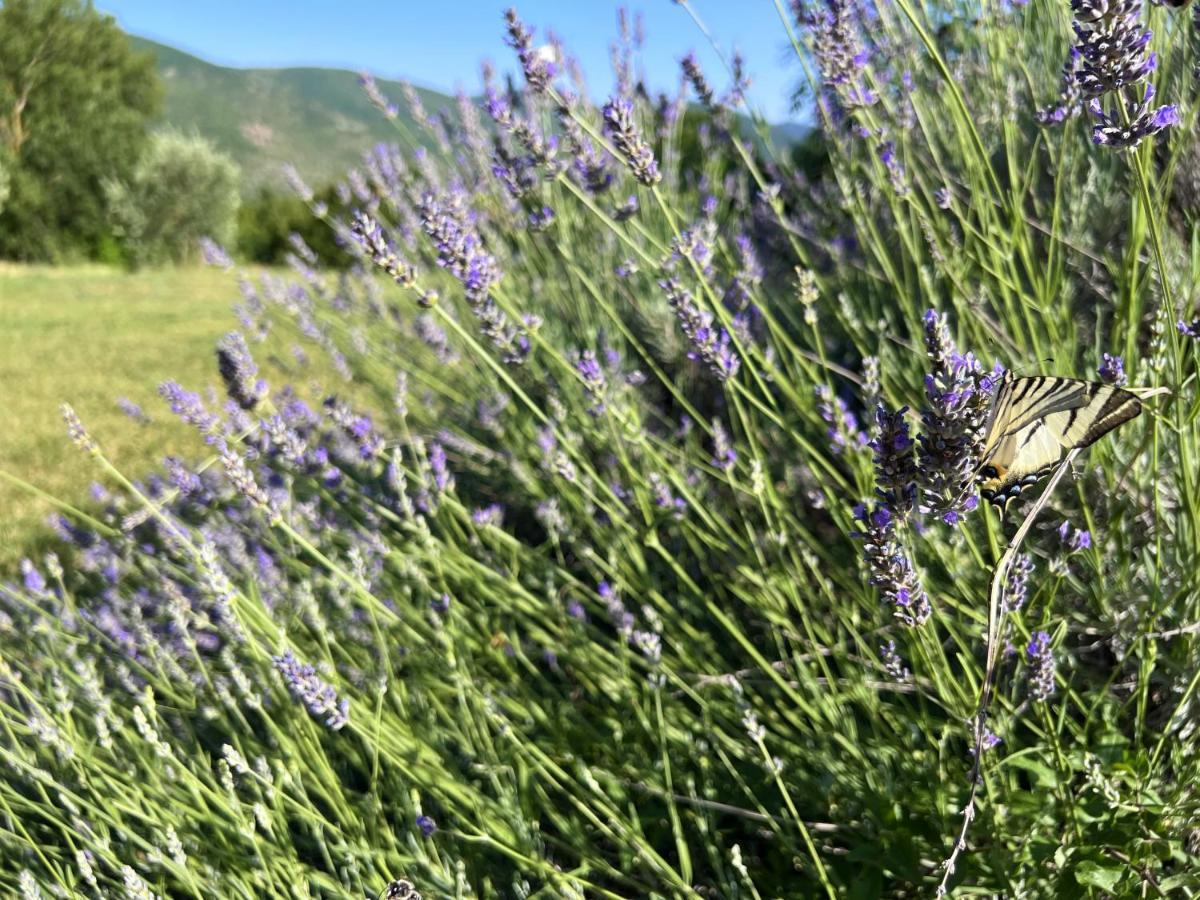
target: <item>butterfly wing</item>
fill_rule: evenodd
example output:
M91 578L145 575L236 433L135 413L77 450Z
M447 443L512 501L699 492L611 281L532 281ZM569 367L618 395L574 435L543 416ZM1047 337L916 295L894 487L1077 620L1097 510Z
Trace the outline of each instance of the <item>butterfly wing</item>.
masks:
M1057 464L1066 450L1087 447L1108 432L1140 413L1141 403L1132 393L1110 385L1049 376L1014 378L1006 376L997 392L979 472L981 496L1002 508Z

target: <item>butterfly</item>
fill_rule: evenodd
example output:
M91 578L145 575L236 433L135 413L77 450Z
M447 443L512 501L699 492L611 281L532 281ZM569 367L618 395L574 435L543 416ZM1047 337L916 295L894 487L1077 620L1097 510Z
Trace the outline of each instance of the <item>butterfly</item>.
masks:
M1015 377L1006 371L994 395L991 415L977 473L977 479L982 497L1002 509L1056 465L1068 450L1085 448L1113 429L1139 415L1142 403L1134 393L1112 385L1052 376Z

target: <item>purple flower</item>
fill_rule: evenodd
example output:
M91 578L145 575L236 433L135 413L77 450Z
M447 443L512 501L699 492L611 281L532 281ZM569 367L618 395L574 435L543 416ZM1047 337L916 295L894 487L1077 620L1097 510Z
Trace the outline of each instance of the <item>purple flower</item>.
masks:
M140 405L125 397L121 397L116 401L119 409L128 417L139 424L150 424L152 420L144 411Z
M359 76L359 82L371 103L382 112L387 119L395 119L399 113L399 107L382 93L375 79L370 73L362 72Z
M904 177L904 170L897 157L894 142L885 140L878 148L879 157L888 174L889 181L897 195L903 196L908 190Z
M416 273L415 267L401 258L394 243L377 220L364 212L356 211L352 219L350 233L369 259L386 272L399 285L410 288L415 287Z
M1090 532L1086 530L1074 530L1069 522L1064 520L1057 530L1059 537L1067 547L1069 553L1075 553L1090 548L1092 544L1092 538Z
M168 381L159 386L159 393L169 404L172 412L187 424L197 428L205 437L207 443L214 443L221 424L218 416L208 412L198 394L184 389L176 382Z
M536 94L544 93L558 72L557 53L552 45L537 48L533 48L533 35L520 20L515 9L509 8L505 13L508 35L506 42L516 51L530 91Z
M617 221L625 221L636 215L639 210L639 201L636 195L629 195L625 200L613 208L612 213L612 217Z
M1143 80L1156 66L1156 56L1145 54L1151 35L1143 28L1141 0L1072 0L1071 4L1075 19L1072 25L1078 42L1075 47L1081 57L1079 83L1083 95L1088 98L1099 97Z
M818 401L817 411L829 426L827 433L833 452L840 454L848 447L864 446L868 444L868 436L860 429L857 418L840 396L836 396L827 385L819 384L813 389Z
M305 203L312 204L315 196L311 188L304 180L297 169L292 164L285 164L282 168L283 174L290 187Z
M566 610L568 615L575 620L582 622L586 622L587 618L586 612L582 604L577 600L572 599L567 605Z
M618 96L610 99L603 108L605 130L634 176L642 185L653 186L660 182L662 177L650 146L642 137L635 120L633 102L626 97Z
M886 506L878 506L869 515L864 507L857 510L856 516L866 530L858 535L864 539L864 556L869 572L869 583L879 588L884 600L894 605L894 615L907 625L914 626L924 623L932 613L932 608L918 576L907 553L898 541L895 531L896 518Z
M419 815L414 822L425 838L430 838L437 830L437 824L429 815Z
M718 379L724 381L738 373L740 361L733 348L731 335L723 328L714 328L712 314L697 307L690 292L673 277L659 282L660 287L664 290L685 335L693 346L687 357L703 362Z
M1033 563L1031 557L1027 554L1019 554L1012 562L1007 574L1003 588L1001 604L1004 612L1011 613L1019 611L1026 602L1028 590L1028 579L1033 569Z
M713 456L710 461L713 466L723 471L727 472L732 469L738 457L737 451L731 444L729 435L719 421L713 421Z
M980 752L985 753L993 749L1001 743L1002 739L989 729L984 731L980 744ZM976 751L975 748L971 748L971 755L974 756Z
M1090 100L1088 107L1096 121L1093 127L1093 143L1120 148L1134 147L1144 139L1178 123L1178 112L1175 106L1152 107L1154 88L1148 83L1140 101L1127 89L1145 80L1157 65L1156 54L1146 52L1152 34L1144 28L1141 0L1072 0L1076 41L1064 72L1064 81L1071 80L1064 92L1064 104L1044 117L1049 121L1062 120L1078 105L1072 101L1075 90L1082 99Z
M219 440L218 445L219 455L227 477L235 490L255 507L269 513L273 512L270 498L257 482L244 457L223 440Z
M68 403L60 404L60 412L64 421L69 439L80 449L89 454L99 454L99 447L86 430L74 409Z
M702 105L706 108L710 109L714 106L715 98L714 92L705 77L694 52L689 51L681 61L681 67L685 78L691 85Z
M682 519L686 510L686 502L683 498L673 495L669 485L663 477L657 473L650 473L648 479L654 498L655 505L659 508L670 511L674 519Z
M1126 112L1123 116L1119 111L1107 112L1099 99L1093 99L1089 105L1089 110L1096 120L1092 134L1093 144L1118 148L1135 148L1142 140L1178 123L1179 119L1177 108L1171 105L1154 108L1151 102L1155 94L1153 85L1147 84L1141 103L1126 102Z
M736 312L750 310L757 313L752 304L751 291L761 283L764 276L764 272L753 243L747 234L741 233L735 237L735 245L737 250L739 265L732 282L726 291L724 301L727 307Z
M453 478L447 467L447 458L443 445L434 441L430 446L428 453L430 469L433 475L435 487L440 494L454 486Z
M216 351L218 362L218 369L230 398L244 410L252 410L267 391L266 382L258 378L258 369L253 359L243 336L238 332L230 332L218 342Z
M222 246L210 237L200 237L199 244L203 261L207 264L227 271L233 268L234 264L232 259Z
M911 674L905 666L896 648L895 640L889 640L886 644L880 645L880 655L886 672L891 679L898 682L906 681Z
M1055 662L1053 652L1050 646L1051 639L1046 631L1036 631L1026 648L1026 656L1029 667L1029 678L1030 694L1035 701L1045 701L1055 692Z
M515 364L523 362L530 350L529 340L524 332L514 327L506 315L496 305L490 294L491 288L501 280L502 273L494 257L486 249L476 225L476 216L468 206L466 192L459 187L446 192L425 194L418 205L422 227L437 249L439 266L446 269L462 283L467 300L480 324L481 331L501 353L505 361Z
M667 266L672 267L684 259L691 260L707 279L712 276L713 244L716 226L712 220L706 218L694 227L682 231L672 242L672 253Z
M164 464L167 471L169 481L184 497L200 491L203 485L199 475L193 472L176 457L165 457Z
M591 415L598 416L604 412L607 383L603 370L594 352L589 349L582 352L576 365L591 404L588 410Z
M877 494L887 507L903 518L912 510L915 504L917 490L916 483L917 475L915 443L910 436L906 414L909 407L904 407L891 414L881 404L876 410L876 437L868 444L874 452Z
M813 0L806 2L795 0L794 6L798 20L809 32L812 38L813 49L824 83L835 90L839 102L847 109L873 105L878 97L864 84L863 75L870 56L863 46L856 17L855 5L849 0Z
M1105 353L1102 356L1102 363L1098 370L1099 377L1106 383L1121 386L1126 384L1128 379L1124 370L1123 358Z
M1062 87L1058 105L1039 110L1034 114L1039 125L1048 126L1060 124L1069 118L1078 115L1082 109L1082 94L1079 82L1079 74L1083 56L1074 45L1069 51L1068 58L1062 69Z
M502 524L504 508L499 504L491 504L487 506L475 509L472 514L472 519L475 524L482 526L486 526L490 525L499 527Z
M554 210L549 206L542 206L540 209L529 212L527 218L530 231L535 232L543 231L549 228L554 221L555 217Z
M290 649L281 655L272 657L276 669L282 676L291 694L305 705L313 716L324 717L326 725L336 731L349 723L349 700L338 698L335 688L321 679L313 665L300 663Z
M1189 324L1183 320L1176 321L1177 329L1181 336L1196 340L1200 340L1200 318L1196 318ZM1200 6L1196 8L1200 11Z
M927 405L922 414L922 432L919 438L918 479L922 493L921 508L923 512L937 514L950 524L956 524L964 513L977 506L977 498L968 493L983 444L995 373L985 373L971 354L960 354L951 339L946 317L930 309L925 316L926 347L932 368L925 381Z
M47 585L45 580L41 573L37 568L28 558L20 560L20 569L24 586L31 594L40 595L45 594Z

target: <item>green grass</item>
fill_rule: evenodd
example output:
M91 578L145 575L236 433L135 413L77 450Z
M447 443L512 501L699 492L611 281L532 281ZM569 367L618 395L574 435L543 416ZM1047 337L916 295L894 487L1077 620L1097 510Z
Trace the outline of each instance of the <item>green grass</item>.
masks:
M214 355L215 341L235 324L229 310L238 293L232 276L216 270L195 268L130 273L98 266L64 268L0 266L0 469L66 501L79 502L98 474L66 439L58 404L69 401L125 471L140 475L165 454L197 455L203 446L192 431L174 421L156 394L158 384L172 378L193 389L218 384ZM49 531L45 523L52 504L0 479L0 570L8 567ZM155 422L153 427L140 426L122 413L115 402L122 396L142 405Z

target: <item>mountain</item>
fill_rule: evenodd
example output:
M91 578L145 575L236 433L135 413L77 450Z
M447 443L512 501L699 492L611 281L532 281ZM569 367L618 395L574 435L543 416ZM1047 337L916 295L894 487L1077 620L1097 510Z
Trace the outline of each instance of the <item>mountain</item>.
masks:
M379 80L380 89L402 107L400 115L390 122L367 99L353 71L324 68L232 68L212 64L180 50L144 38L131 37L136 49L154 54L165 87L164 124L203 135L240 164L244 186L251 191L262 186L282 187L285 183L281 170L289 162L314 186L320 186L340 176L359 161L364 150L381 141L419 141L417 129L408 114L399 82ZM436 91L416 89L429 113L454 108L454 98Z
M380 90L401 108L396 119L389 121L370 103L359 84L357 74L347 70L310 67L284 68L233 68L213 64L178 49L141 37L131 36L135 48L154 55L165 86L164 124L189 132L198 132L235 160L241 168L245 190L285 186L281 168L289 162L316 188L342 176L360 160L363 152L380 141L430 145L430 141L409 115L401 83L379 79ZM806 137L809 127L787 122L770 129L775 145L786 147ZM429 114L455 109L454 97L420 88L416 91ZM752 132L747 120L742 120L746 135Z

